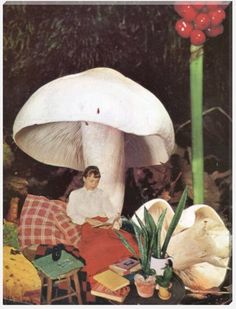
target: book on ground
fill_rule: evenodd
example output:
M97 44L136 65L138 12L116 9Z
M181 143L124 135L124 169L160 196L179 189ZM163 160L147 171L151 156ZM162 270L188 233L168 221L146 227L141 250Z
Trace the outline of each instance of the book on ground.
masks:
M125 278L124 278L120 275L109 269L93 276L94 279L98 282L105 286L107 288L113 291L115 291L130 284L129 280Z
M141 269L141 265L140 265L139 261L133 258L127 258L123 260L114 264L109 265L109 268L117 273L121 275L125 275L139 270Z
M99 283L97 283L92 287L91 294L93 295L116 301L121 303L124 301L130 290L131 289L127 286L122 288L115 291L113 291L107 288L103 285Z

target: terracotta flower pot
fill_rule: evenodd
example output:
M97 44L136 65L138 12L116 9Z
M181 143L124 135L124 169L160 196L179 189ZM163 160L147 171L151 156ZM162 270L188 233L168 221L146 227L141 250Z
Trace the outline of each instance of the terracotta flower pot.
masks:
M136 274L134 277L134 282L137 289L138 295L144 298L148 298L153 296L156 284L155 281L155 276L149 276L149 277L145 279L141 274Z
M171 294L169 290L167 289L169 288L161 287L160 285L158 295L160 299L164 300L168 300L171 296Z

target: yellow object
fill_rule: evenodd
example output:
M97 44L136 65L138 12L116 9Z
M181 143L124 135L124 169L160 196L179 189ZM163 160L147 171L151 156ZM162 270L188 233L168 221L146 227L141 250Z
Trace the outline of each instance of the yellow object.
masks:
M163 300L167 300L170 299L171 295L171 294L168 289L169 288L165 288L160 286L159 289L159 293L158 291L159 298Z
M97 281L102 284L107 288L113 291L115 291L121 288L130 284L129 280L121 276L110 270L107 270L94 276L93 278Z
M32 264L24 257L24 255L12 247L8 246L4 246L3 249L3 296L5 299L12 300L18 302L35 302L39 303L40 301L41 281L36 270Z

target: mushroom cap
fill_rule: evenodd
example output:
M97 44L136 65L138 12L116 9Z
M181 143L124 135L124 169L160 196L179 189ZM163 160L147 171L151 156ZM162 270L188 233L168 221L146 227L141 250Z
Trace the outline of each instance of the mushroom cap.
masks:
M125 144L126 167L136 167L156 165L167 161L174 148L174 132L172 122L166 110L160 101L148 90L115 70L108 68L94 68L81 73L65 76L52 81L41 87L31 96L18 113L13 126L13 137L17 145L26 153L37 160L44 163L57 166L62 166L79 170L84 168L81 151L83 142L81 134L81 121L90 124L97 123L115 128L124 132Z

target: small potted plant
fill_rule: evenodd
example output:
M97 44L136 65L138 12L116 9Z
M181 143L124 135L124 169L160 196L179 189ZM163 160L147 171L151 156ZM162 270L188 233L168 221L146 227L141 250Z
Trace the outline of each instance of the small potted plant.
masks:
M163 224L167 209L164 210L159 217L157 223L155 223L151 215L144 206L144 222L135 214L138 224L136 224L131 218L129 221L132 225L138 245L139 253L138 257L135 251L126 240L123 235L116 231L115 232L122 242L130 252L140 260L141 268L141 273L137 274L134 279L138 294L143 297L150 297L154 294L155 285L152 281L156 281L156 277L164 275L167 265L170 265L167 253L167 248L172 235L178 223L185 205L187 197L187 187L183 193L177 207L174 215L169 226L162 247L161 244L161 233ZM154 257L156 260L159 268L153 269L156 267L151 266L151 261ZM166 263L158 263L159 260L164 260ZM150 283L149 293L147 293L148 288L147 287ZM157 281L161 282L160 277ZM160 273L160 264L161 266L161 271Z
M156 282L158 287L159 292L158 293L159 298L163 300L167 300L171 297L171 293L169 290L169 289L173 275L173 271L172 264L171 260L167 261L169 262L165 267L163 274L164 275L158 276L156 276Z

